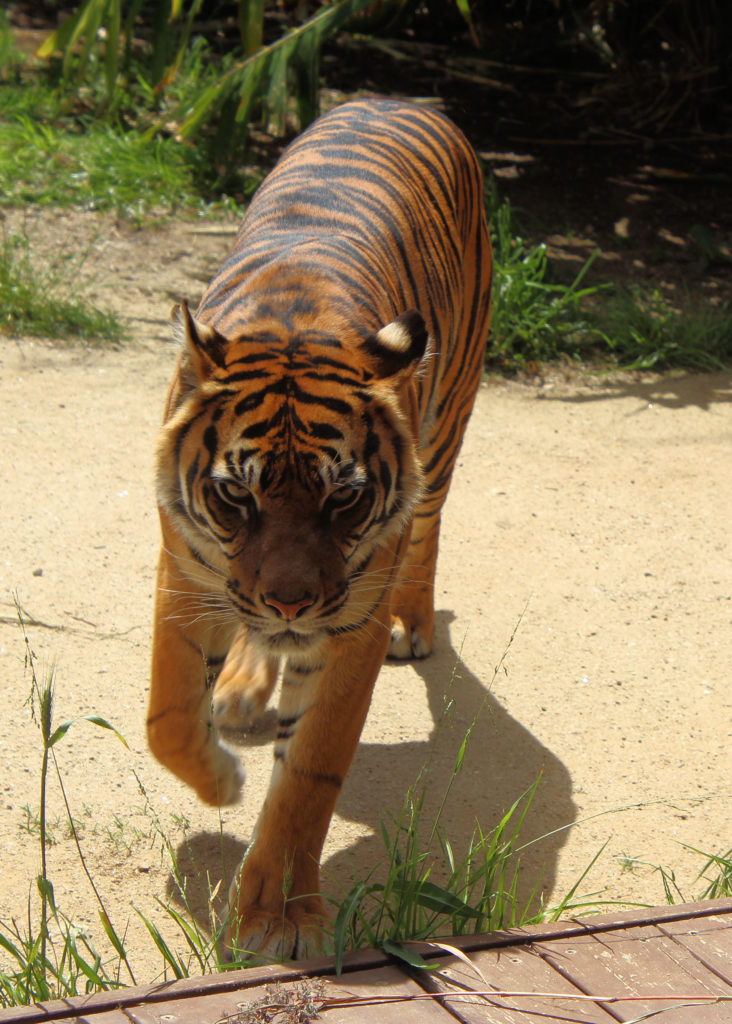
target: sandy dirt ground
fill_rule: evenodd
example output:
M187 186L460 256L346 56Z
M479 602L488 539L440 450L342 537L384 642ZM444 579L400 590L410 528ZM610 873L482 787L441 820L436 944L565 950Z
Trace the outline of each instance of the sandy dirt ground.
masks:
M664 902L658 864L673 870L684 897L698 896L704 859L687 846L714 854L730 848L732 756L730 752L732 387L727 376L581 376L557 371L528 384L489 379L481 389L445 514L436 596L438 619L435 654L421 664L387 665L381 672L358 754L341 797L323 856L325 889L336 894L356 869L362 876L383 857L378 821L399 812L408 787L428 763L428 810L439 803L466 728L484 705L442 822L457 851L464 849L477 823L489 831L521 793L542 777L522 834L524 842L547 836L522 852L521 891L538 891L549 906L565 895L603 847L579 891L607 900ZM28 701L30 683L12 593L32 619L26 628L40 670L56 665L56 723L81 715L102 715L126 737L127 749L110 733L79 721L55 749L87 864L118 932L127 934L138 983L154 979L161 961L141 922L138 909L184 947L157 900L176 900L156 827L156 817L177 852L196 915L206 922L206 876L214 887L240 858L263 797L271 765L272 713L238 746L249 777L243 803L218 815L156 764L146 749L144 729L158 528L152 482L153 447L175 354L166 317L172 301L184 296L194 301L232 243L229 227L190 223L139 234L92 215L49 212L28 226L37 248L91 249L82 272L94 299L119 311L130 324L131 341L113 349L65 347L31 339L0 339L1 676L5 727L0 734L0 921L25 920L40 860L35 819L39 805L41 744ZM49 781L50 871L59 907L105 949L94 895L82 871L57 781ZM454 674L452 715L443 722L444 695Z

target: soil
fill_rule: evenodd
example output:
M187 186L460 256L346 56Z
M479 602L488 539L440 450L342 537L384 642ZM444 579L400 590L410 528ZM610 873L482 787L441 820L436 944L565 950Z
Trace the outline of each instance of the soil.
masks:
M597 374L559 366L524 380L488 379L481 388L445 513L436 597L438 616L435 653L424 662L383 667L360 747L337 808L323 860L324 888L335 895L384 859L379 822L399 813L407 790L426 764L427 819L447 787L461 741L480 710L442 821L458 855L478 825L486 832L540 778L521 833L520 899L553 905L574 887L603 901L659 903L665 899L658 865L673 870L681 896L699 896L704 856L730 849L730 697L732 386L728 375ZM31 682L11 594L18 594L39 673L56 671L55 723L93 713L114 724L128 744L90 722L76 722L54 749L88 869L118 932L126 934L137 981L153 980L161 960L136 911L142 911L181 950L185 943L157 899L180 906L156 824L167 834L186 880L195 918L207 927L208 884L224 893L262 802L272 761L273 712L237 743L249 775L243 804L216 814L155 763L145 746L144 726L158 532L152 478L153 447L175 354L167 318L170 305L184 295L194 303L232 244L234 223L181 220L139 232L106 216L78 211L34 211L26 225L37 253L90 251L81 271L91 299L119 312L130 328L130 342L114 347L67 347L30 337L0 340L0 423L6 440L0 458L2 518L0 655L8 725L0 739L3 871L0 883L0 921L26 921L40 862L37 820L42 749L29 696ZM713 204L714 189L679 206L675 189L646 180L646 199L633 205L631 186L610 182L619 165L610 163L580 200L553 177L559 158L536 147L529 179L520 160L495 162L516 172L504 180L563 232L555 250L572 262L588 237L629 277L648 271L671 285L685 279L710 297L728 286L724 275L690 278L690 228ZM65 823L68 816L53 768L49 780L49 870L59 908L106 949L95 898ZM637 225L611 258L618 208ZM728 228L718 212L712 227L722 237ZM443 713L448 688L454 704Z

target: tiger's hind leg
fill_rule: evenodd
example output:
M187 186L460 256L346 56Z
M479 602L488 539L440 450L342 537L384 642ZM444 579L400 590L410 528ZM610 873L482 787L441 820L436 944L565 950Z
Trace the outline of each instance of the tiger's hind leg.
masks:
M420 505L413 523L410 542L401 570L399 582L391 603L392 622L389 656L397 659L424 658L431 653L434 627L434 581L438 549L440 522L439 510L435 513L424 512Z
M241 729L250 724L262 714L276 684L279 664L277 660L268 658L251 645L246 628L242 627L237 634L217 678L212 697L213 724L218 728Z

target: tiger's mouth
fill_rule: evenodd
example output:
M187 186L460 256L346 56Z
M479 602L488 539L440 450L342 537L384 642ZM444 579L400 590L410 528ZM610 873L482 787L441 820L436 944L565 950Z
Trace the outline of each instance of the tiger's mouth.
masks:
M293 653L300 653L317 645L326 637L322 630L315 630L311 632L303 632L290 628L284 628L276 632L272 632L251 626L249 630L251 639L265 647L268 654L281 656Z

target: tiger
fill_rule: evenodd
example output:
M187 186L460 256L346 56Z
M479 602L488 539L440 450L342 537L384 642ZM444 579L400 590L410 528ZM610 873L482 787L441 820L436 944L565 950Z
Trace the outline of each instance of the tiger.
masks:
M230 255L212 279L194 315L184 300L171 314L180 345L157 445L156 476L162 539L157 572L147 733L152 754L212 806L237 802L245 776L239 760L220 740L221 730L243 727L263 712L281 674L272 775L250 842L230 888L225 943L231 955L298 960L329 951L328 922L320 887L319 862L336 801L358 745L377 676L386 657L425 658L431 651L434 626L434 581L441 511L482 372L489 321L492 261L479 161L463 134L441 111L413 102L374 97L346 102L319 118L288 146L252 198Z

